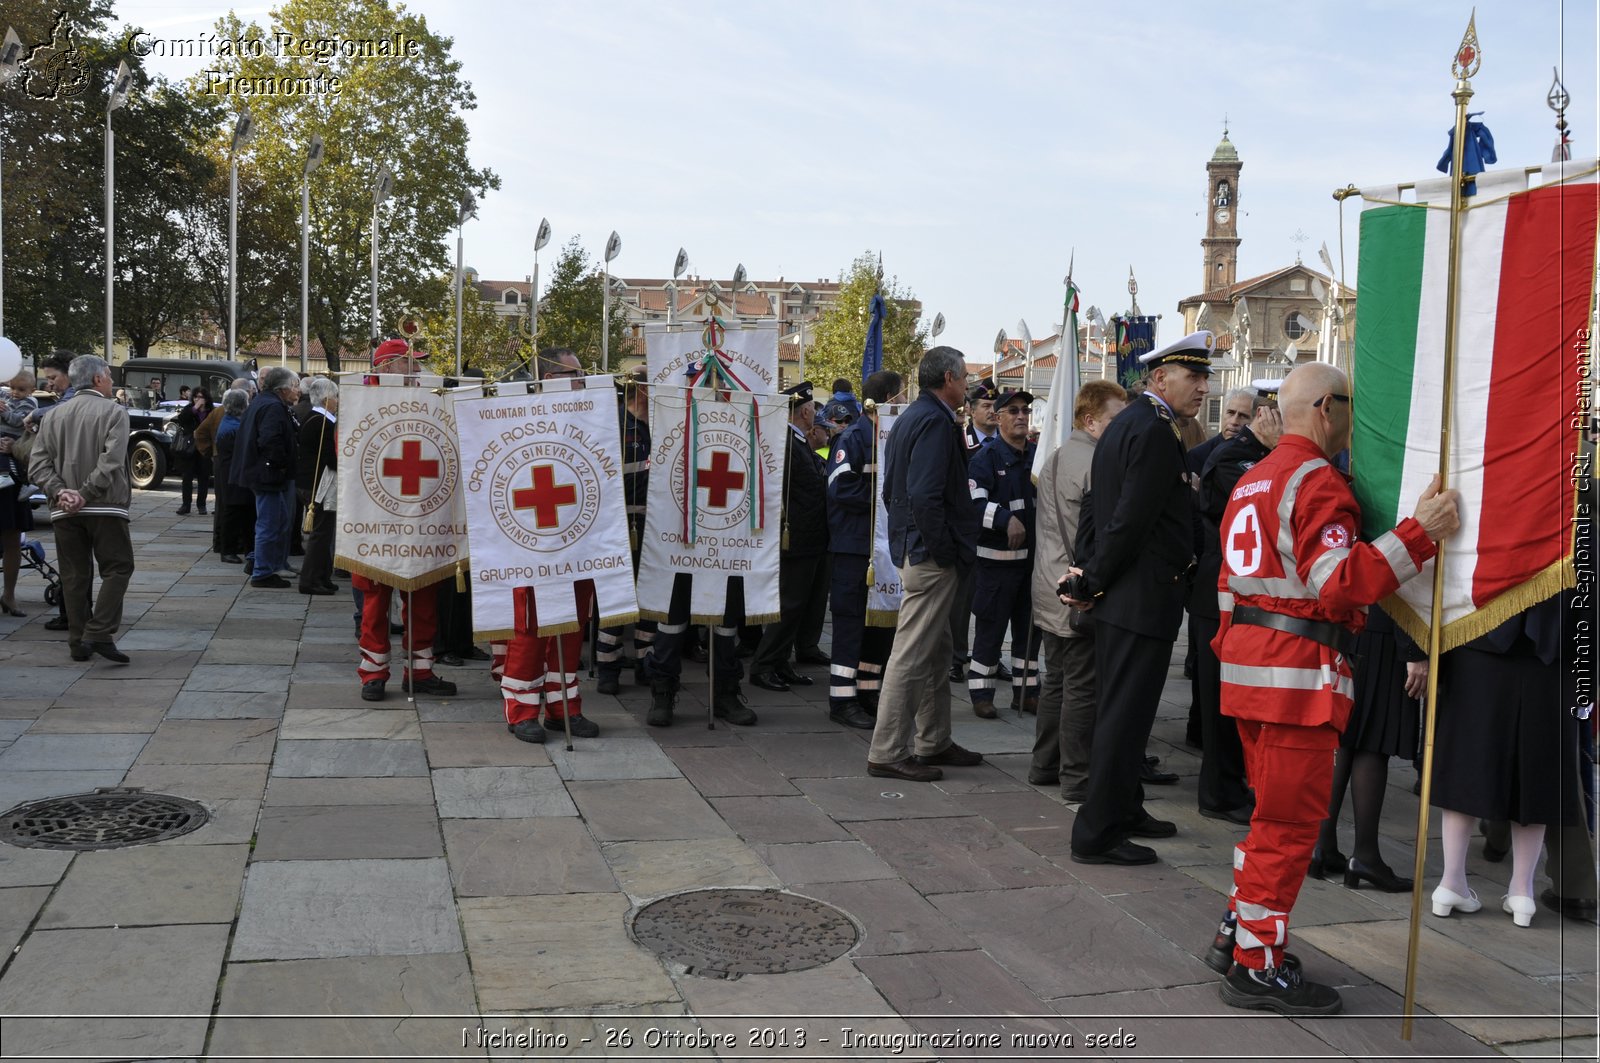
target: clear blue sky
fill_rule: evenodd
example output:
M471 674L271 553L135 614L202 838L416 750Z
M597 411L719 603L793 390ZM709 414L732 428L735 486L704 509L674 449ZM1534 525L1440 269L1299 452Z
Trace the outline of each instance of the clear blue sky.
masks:
M595 257L612 228L624 238L617 273L665 277L681 244L699 275L727 279L740 261L755 279L834 277L860 251L882 250L886 269L949 322L943 340L986 360L996 332L1025 316L1035 337L1054 332L1070 252L1085 305L1124 310L1129 265L1139 276L1141 310L1163 313L1162 338L1175 338L1176 301L1199 290L1205 162L1220 139L1226 114L1242 169L1241 278L1339 247L1334 188L1430 177L1453 119L1450 61L1471 12L1471 3L1203 3L827 0L739 5L687 3L419 0L408 5L449 37L481 104L469 117L474 160L504 178L466 230L467 262L487 278L523 278L540 216L550 217L553 249L579 233ZM1544 103L1554 65L1563 67L1575 157L1599 155L1596 5L1590 0L1493 0L1476 10L1484 66L1473 87L1505 166L1548 161L1555 119ZM118 18L173 37L206 31L226 6L202 0L118 0ZM205 65L199 60L163 60L154 69L181 78ZM1354 274L1355 199L1347 205L1347 264ZM239 5L245 21L269 22L267 5Z

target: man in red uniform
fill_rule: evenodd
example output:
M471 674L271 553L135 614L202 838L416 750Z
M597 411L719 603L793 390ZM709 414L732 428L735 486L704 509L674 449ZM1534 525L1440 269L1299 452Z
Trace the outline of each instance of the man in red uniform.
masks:
M1304 980L1297 958L1286 952L1288 915L1301 887L1329 798L1334 755L1353 702L1348 647L1365 622L1365 609L1411 578L1459 526L1459 495L1430 484L1411 516L1370 543L1357 542L1361 512L1347 482L1328 460L1349 444L1352 415L1345 373L1321 362L1295 369L1284 382L1279 396L1285 431L1276 449L1244 474L1230 496L1221 522L1220 629L1213 645L1221 662L1221 712L1236 719L1257 801L1247 837L1235 850L1233 897L1207 962L1227 974L1220 987L1223 1001L1235 1007L1272 1010L1287 1015L1333 1015L1342 1005L1336 989Z
M351 586L361 593L360 656L358 667L362 700L378 702L385 699L385 685L390 675L390 611L393 587L354 572ZM402 689L415 694L450 696L457 694L456 684L433 675L433 648L438 625L435 584L402 594L402 617L405 633L402 638L402 654L408 651ZM373 372L411 377L421 373L421 366L404 340L390 338L379 345L372 355Z

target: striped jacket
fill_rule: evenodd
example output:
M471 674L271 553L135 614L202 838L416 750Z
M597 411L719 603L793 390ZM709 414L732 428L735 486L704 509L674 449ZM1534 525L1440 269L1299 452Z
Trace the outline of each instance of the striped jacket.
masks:
M1221 523L1222 562L1219 579L1220 630L1212 645L1222 665L1221 712L1238 718L1307 726L1331 723L1342 731L1352 706L1351 664L1337 651L1305 637L1252 625L1231 625L1234 605L1250 605L1278 614L1337 624L1356 632L1365 625L1366 607L1387 597L1437 551L1417 521L1409 517L1371 543L1356 542L1361 512L1344 476L1332 467L1318 446L1304 436L1284 435L1273 452L1246 472L1231 493Z
M977 450L968 465L969 488L980 525L976 550L978 564L1022 568L1030 568L1035 536L1036 491L1030 475L1037 446L1029 442L1022 452L998 438ZM1026 534L1020 547L1011 549L1006 530L1013 515L1023 524Z

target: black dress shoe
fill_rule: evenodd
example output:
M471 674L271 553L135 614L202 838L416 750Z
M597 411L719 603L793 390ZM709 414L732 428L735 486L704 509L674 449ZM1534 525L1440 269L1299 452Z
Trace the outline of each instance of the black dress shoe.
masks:
M938 768L919 763L915 758L909 758L889 764L880 764L869 761L867 766L869 776L901 779L905 781L930 782L942 779L944 773Z
M476 646L473 646L468 649L463 651L461 655L464 660L479 661L487 661L492 660L492 655Z
M867 730L875 728L875 719L866 713L856 701L850 700L830 709L829 716L830 720L841 725L854 728Z
M1202 807L1198 810L1203 817L1222 820L1246 826L1250 824L1253 811L1253 805L1245 805L1227 809L1211 809Z
M289 581L275 574L270 574L262 578L249 580L250 586L259 589L283 589L291 586Z
M620 678L616 675L607 674L597 677L596 693L616 695L620 693Z
M1400 876L1382 864L1364 865L1353 857L1349 859L1343 882L1347 888L1358 889L1363 880L1369 882L1383 892L1398 893L1410 892L1413 888L1414 884L1412 879Z
M43 626L45 630L54 631L65 631L69 629L67 617L58 615L45 623Z
M1313 851L1311 860L1307 872L1308 877L1320 880L1324 879L1326 874L1341 874L1348 868L1348 859L1336 849L1326 852L1318 845Z
M1586 898L1571 898L1558 895L1553 888L1547 888L1540 894L1540 900L1548 908L1568 918L1592 924L1597 923L1597 900Z
M1178 783L1180 777L1176 773L1162 770L1151 765L1147 762L1141 766L1140 779L1142 783L1154 785L1174 785Z
M1178 831L1175 822L1156 819L1147 812L1142 820L1128 829L1128 834L1133 837L1146 838L1165 838L1175 836Z
M788 664L774 670L774 674L783 682L791 686L813 686L813 679L807 676L798 675Z
M573 713L569 718L561 719L551 719L547 718L545 722L548 730L560 734L566 734L570 725L570 733L573 738L591 738L598 737L600 730L598 725L578 713Z
M69 646L69 652L72 660L81 662L90 660L92 652L87 645L80 643Z
M363 701L380 702L385 699L385 680L378 679L368 681L362 684L360 697Z
M236 554L222 554L219 558L220 562L228 564L243 564L242 558Z
M402 689L409 693L439 696L454 696L457 692L457 686L452 682L432 675L426 678L418 678L403 680Z
M337 593L336 588L319 586L305 587L303 586L299 588L300 593L312 596L329 596Z
M750 680L751 684L760 688L778 692L785 692L791 690L790 686L775 672L752 673Z
M821 666L831 665L831 658L817 650L810 650L803 653L796 653L796 663L804 665Z
M455 667L459 667L463 665L463 659L455 653L446 652L436 655L435 663L441 665Z
M952 741L946 748L935 754L914 756L913 759L920 764L933 766L943 765L967 767L980 765L983 761L983 754L966 749Z
M1014 676L1005 664L1001 663L996 666L995 680L1000 684L1009 683Z
M1112 848L1098 853L1085 853L1075 849L1071 849L1071 858L1073 862L1085 864L1111 864L1127 866L1138 866L1157 862L1158 858L1155 850L1129 841L1125 841Z
M82 644L93 653L115 663L126 664L130 662L130 657L118 649L114 642L108 641L95 641Z
M531 719L508 725L508 731L519 740L534 744L542 744L546 739L546 732L537 719Z
M1027 781L1030 785L1041 786L1049 786L1056 785L1059 781L1059 773L1044 773L1035 771L1030 769L1027 776Z
M952 666L949 673L949 681L953 683L964 683L966 680L966 666L958 664Z

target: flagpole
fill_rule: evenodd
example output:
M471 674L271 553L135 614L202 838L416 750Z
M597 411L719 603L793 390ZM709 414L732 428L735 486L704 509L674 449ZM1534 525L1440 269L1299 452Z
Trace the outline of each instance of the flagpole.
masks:
M1443 388L1438 477L1441 492L1448 487L1456 325L1459 284L1460 230L1463 213L1464 155L1468 121L1467 108L1473 93L1469 79L1477 73L1481 61L1473 16L1451 66L1457 80L1451 96L1457 105L1452 150L1450 223L1447 266L1442 381ZM1414 863L1414 875L1403 1003L1402 1040L1410 1040L1413 1027L1421 910L1427 843L1436 718L1439 663L1441 648L1445 544L1441 540L1435 557L1428 641L1428 671L1424 717L1424 748Z

